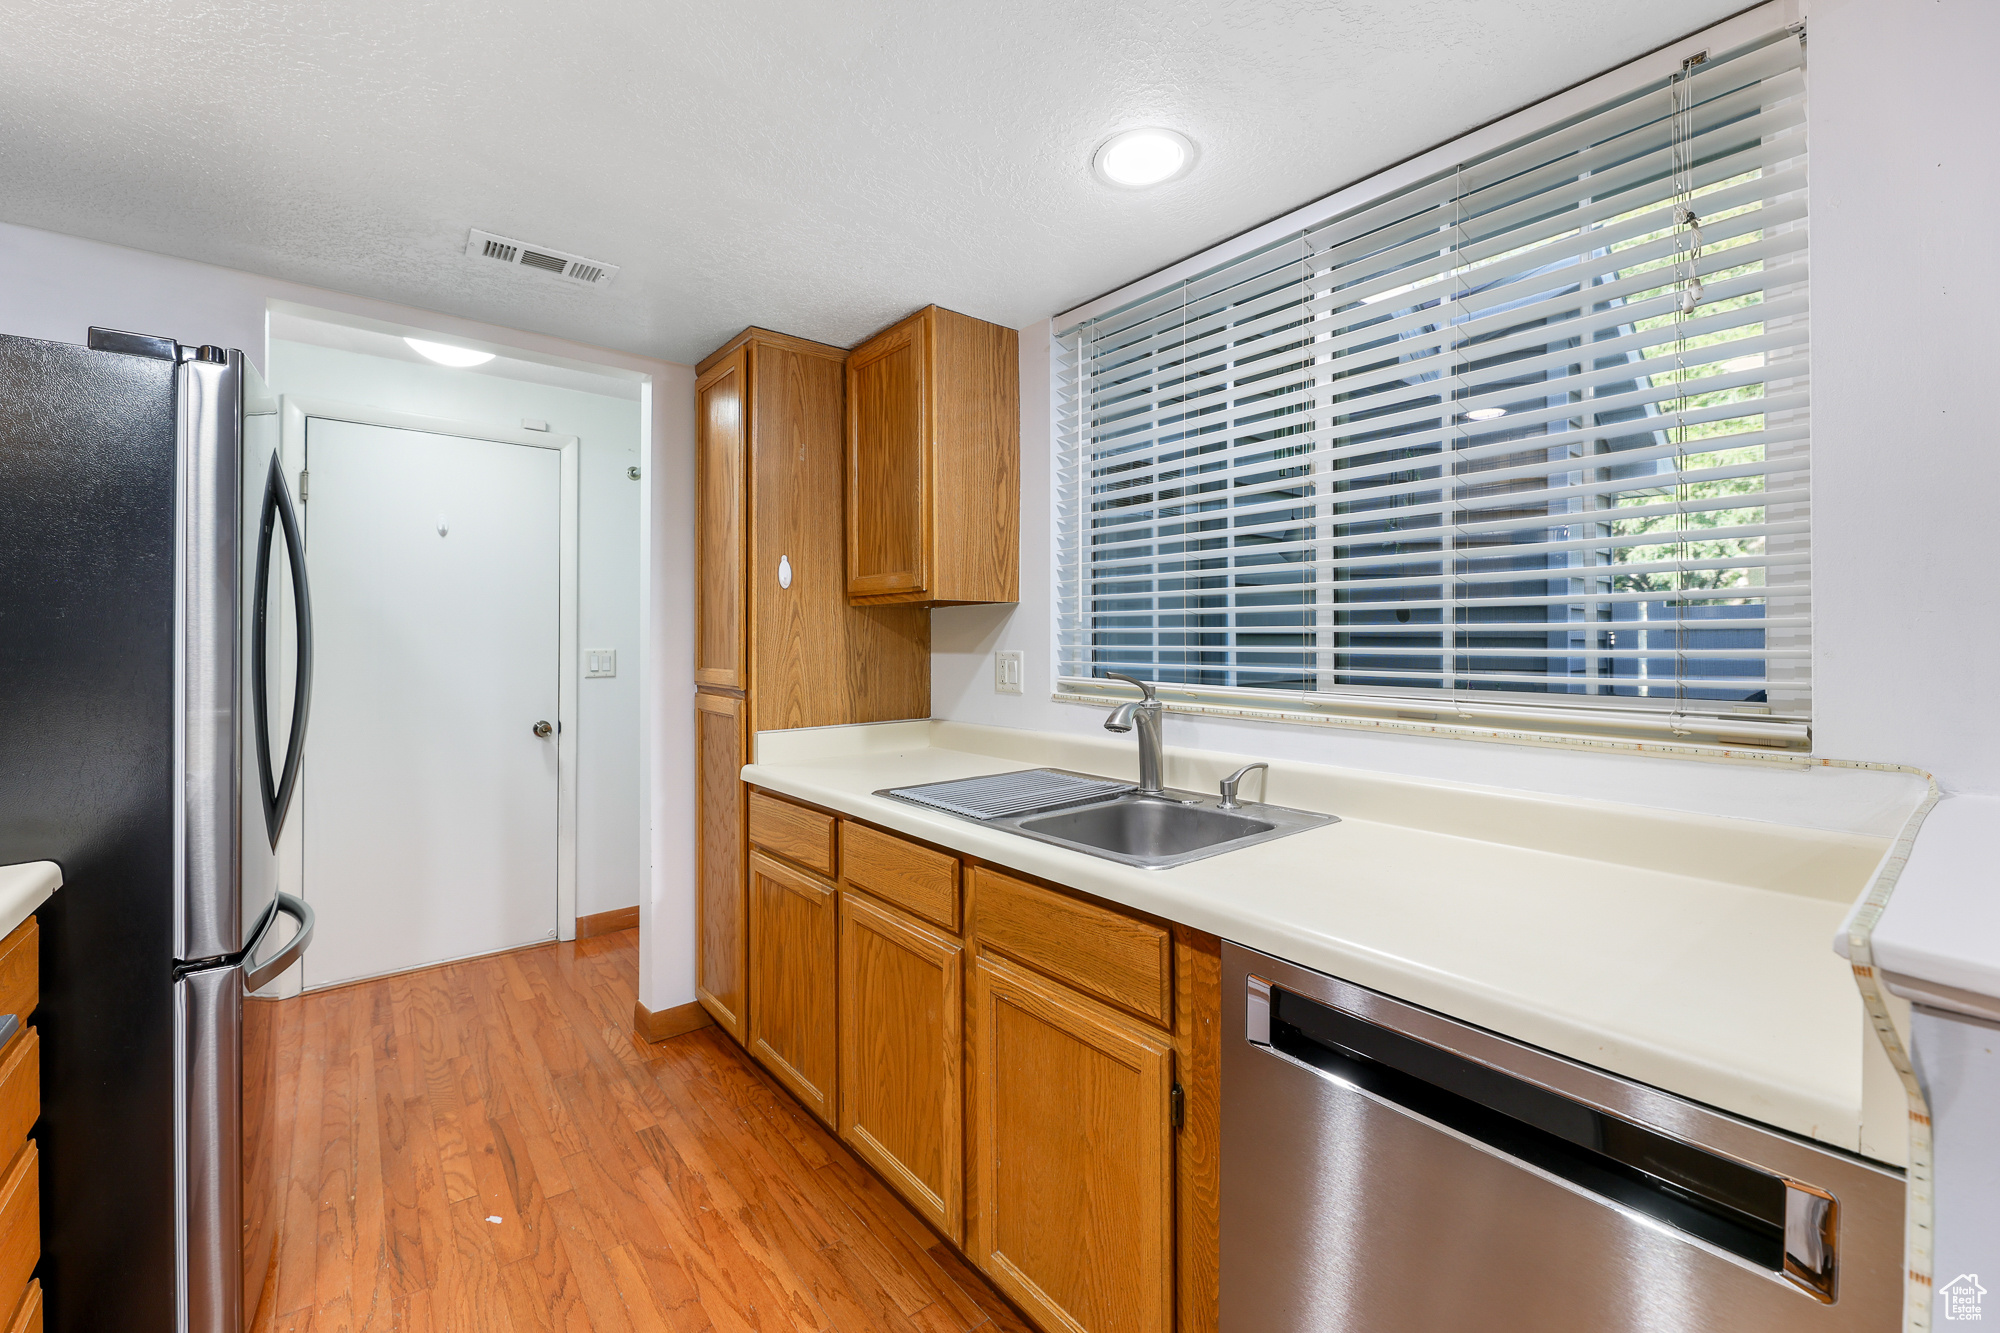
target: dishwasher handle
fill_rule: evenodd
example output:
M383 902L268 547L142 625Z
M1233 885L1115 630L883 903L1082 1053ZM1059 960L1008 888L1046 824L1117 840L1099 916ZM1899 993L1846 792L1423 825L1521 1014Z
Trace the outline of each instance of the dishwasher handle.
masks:
M1252 973L1247 979L1246 1038L1253 1044L1268 1048L1271 1043L1271 1019L1272 983Z
M1817 1187L1786 1179L1783 1273L1786 1278L1824 1303L1832 1304L1836 1296L1835 1284L1838 1228L1838 1202L1834 1196Z

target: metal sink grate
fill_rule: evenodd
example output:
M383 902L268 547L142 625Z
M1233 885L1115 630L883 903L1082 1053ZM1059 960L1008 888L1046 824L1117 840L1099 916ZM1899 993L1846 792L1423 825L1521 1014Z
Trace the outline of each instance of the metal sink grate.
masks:
M1036 769L886 790L879 793L973 819L986 820L1109 799L1134 790L1132 784L1049 769Z

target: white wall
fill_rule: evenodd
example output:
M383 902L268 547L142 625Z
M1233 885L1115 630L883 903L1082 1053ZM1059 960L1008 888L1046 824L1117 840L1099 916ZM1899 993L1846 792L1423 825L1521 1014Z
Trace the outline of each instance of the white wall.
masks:
M1986 684L2000 659L2000 620L1995 617L1992 504L2000 489L2000 430L1994 414L1995 303L2000 297L2000 256L1988 232L2000 208L1993 132L2000 123L2000 8L1986 0L1820 0L1810 19L1815 657L1816 734L1822 753L1914 763L1933 771L1948 790L2000 794L2000 721Z
M640 484L627 478L627 468L640 463L640 403L636 400L520 381L274 338L269 342L267 380L274 391L517 431L524 417L548 422L551 435L579 438L579 650L617 649L620 674L607 679L579 677L577 727L577 914L581 916L634 906L641 897L639 666Z
M1982 221L2000 215L2000 180L1989 139L2000 118L2000 6L1985 0L1816 0L1809 19L1814 339L1815 751L1828 757L1913 764L1933 771L1948 790L2000 793L2000 710L1987 706L1985 681L2000 662L2000 616L1995 618L1989 506L2000 491L2000 446L1989 391L1997 347L1991 310L2000 303L2000 248L1983 240ZM1022 602L1015 608L952 608L933 613L933 700L937 716L1004 726L1081 732L1101 725L1101 710L1051 703L1048 335L1046 323L1022 330ZM1722 776L1712 766L1298 726L1173 717L1168 743L1587 795L1645 765L1665 804L1695 804ZM993 693L990 654L999 649L1024 650L1027 676L1020 697Z
M646 474L640 548L646 553L641 585L647 660L654 664L641 698L641 723L646 742L650 896L642 908L639 1002L656 1011L695 1002L696 969L694 652L695 600L695 370L664 362L655 376L647 417L654 461Z
M641 808L651 816L639 831L644 880L639 996L650 1009L666 1008L693 1000L693 861L692 716L685 702L693 693L691 500L693 472L692 368L227 269L0 223L0 333L80 343L91 324L165 335L189 342L241 348L266 371L266 315L270 301L283 301L508 349L515 355L584 369L651 376L640 410L647 450L639 548L652 554L639 575L641 602L640 725L652 743L654 762L641 770ZM655 533L662 539L659 551L646 545Z

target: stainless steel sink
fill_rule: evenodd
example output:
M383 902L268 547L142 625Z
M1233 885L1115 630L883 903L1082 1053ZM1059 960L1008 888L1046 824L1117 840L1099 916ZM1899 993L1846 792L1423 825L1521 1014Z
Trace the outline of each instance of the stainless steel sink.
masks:
M1169 868L1337 822L1336 816L1244 801L1232 809L1219 809L1220 797L1168 789L1155 796L1132 791L1112 798L1050 810L1035 810L976 819L980 823L1039 841L1141 868ZM881 790L875 794L910 801L904 791L923 793L923 788Z
M1032 813L986 821L1033 839L1142 868L1169 868L1337 822L1336 816L1248 802L1229 812L1217 808L1218 798L1169 789L1161 796L1131 794L1109 801L1047 813Z
M1274 824L1251 817L1151 798L1137 798L1026 819L1017 826L1021 831L1139 859L1166 859L1271 832Z

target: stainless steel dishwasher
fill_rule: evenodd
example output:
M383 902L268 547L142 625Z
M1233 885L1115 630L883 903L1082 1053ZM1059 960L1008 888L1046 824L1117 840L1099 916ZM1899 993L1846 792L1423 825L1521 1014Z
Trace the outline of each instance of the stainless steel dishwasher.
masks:
M1896 1333L1902 1321L1903 1175L1236 945L1223 946L1221 1333L1624 1333L1793 1333Z

